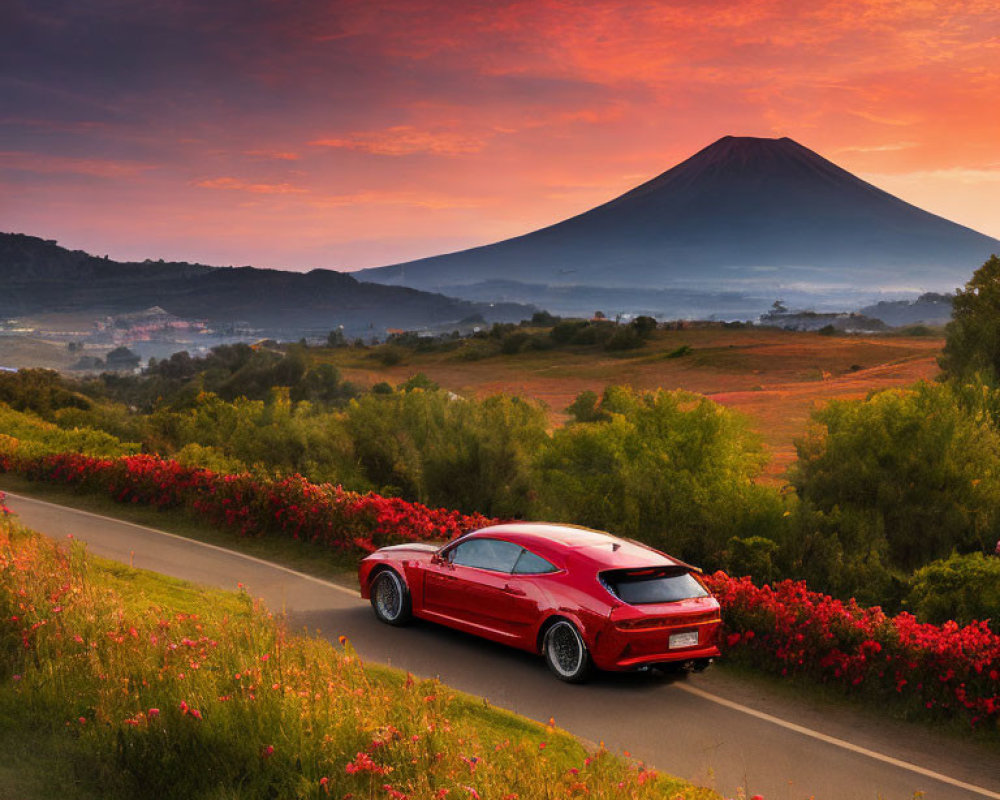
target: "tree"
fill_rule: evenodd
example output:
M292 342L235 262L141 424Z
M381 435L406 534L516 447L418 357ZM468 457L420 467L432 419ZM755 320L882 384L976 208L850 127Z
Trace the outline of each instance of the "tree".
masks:
M546 438L546 417L543 408L521 399L498 394L482 400L460 398L442 389L416 389L385 394L372 393L349 402L343 421L354 443L356 458L369 481L383 491L431 504L496 515L512 516L524 514L530 487L530 460Z
M591 526L638 539L709 567L722 566L723 552L732 536L747 537L769 531L782 512L776 491L753 484L767 458L762 446L740 415L702 396L682 391L636 392L627 387L613 386L606 388L599 407L594 408L592 395L582 394L571 410L578 421L555 432L536 458L536 495L534 517ZM583 417L601 421L582 422Z
M994 254L974 274L963 290L958 291L953 301L952 320L946 328L946 342L943 353L939 361L941 367L950 377L962 380L970 379L978 373L987 381L995 383L1000 375L1000 258Z
M847 552L886 549L889 565L910 569L948 555L953 548L962 551L981 549L996 540L1000 525L1000 433L981 415L964 407L948 385L923 383L910 390L886 390L863 400L835 400L813 414L814 425L804 439L796 442L798 459L791 480L802 499L827 516L840 515L839 539Z
M122 346L112 350L106 355L105 360L109 369L116 370L130 370L136 368L140 362L140 356L126 347Z

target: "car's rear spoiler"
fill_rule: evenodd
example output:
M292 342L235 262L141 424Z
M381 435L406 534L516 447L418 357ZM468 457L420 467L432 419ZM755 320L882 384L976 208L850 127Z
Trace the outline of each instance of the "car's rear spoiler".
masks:
M666 556L678 566L697 574L705 574L701 568L683 561L673 556ZM644 548L656 552L649 544L640 541L625 537L618 537L630 543Z

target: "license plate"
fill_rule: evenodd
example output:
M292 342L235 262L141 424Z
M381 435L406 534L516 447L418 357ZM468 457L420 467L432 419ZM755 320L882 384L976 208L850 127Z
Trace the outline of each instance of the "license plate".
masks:
M698 644L698 631L691 631L689 632L677 633L669 635L669 647L670 649L694 646Z

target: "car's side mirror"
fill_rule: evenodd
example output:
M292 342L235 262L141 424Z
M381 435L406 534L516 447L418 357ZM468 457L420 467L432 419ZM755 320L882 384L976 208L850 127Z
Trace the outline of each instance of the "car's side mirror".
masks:
M444 564L445 560L441 554L439 552L432 554L430 560L432 564L439 565Z

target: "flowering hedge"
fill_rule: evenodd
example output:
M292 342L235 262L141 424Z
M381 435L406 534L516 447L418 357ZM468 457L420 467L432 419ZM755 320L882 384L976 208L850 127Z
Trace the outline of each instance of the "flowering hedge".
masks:
M987 723L1000 726L1000 638L981 621L962 627L951 621L940 626L920 623L909 612L887 617L879 607L862 608L853 600L846 602L807 589L803 582L784 581L771 586L755 586L749 578L734 578L718 571L707 580L724 608L726 654L781 675L803 675L856 692L876 696L895 695L922 712L968 715L972 726Z
M479 514L468 515L371 493L361 494L328 484L314 484L297 475L278 479L265 479L246 474L222 475L203 468L185 467L174 461L148 455L125 456L113 459L66 453L24 457L9 449L0 459L0 471L13 471L33 480L70 486L107 495L118 502L146 505L159 509L183 508L213 524L235 530L245 536L278 535L366 553L392 542L443 540L496 521Z
M934 625L918 623L911 613L888 618L879 607L865 608L808 590L804 583L788 581L759 588L747 578L738 579L719 572L707 579L724 608L727 655L780 675L801 675L874 697L894 696L925 714L962 714L974 725L1000 725L1000 638L983 623ZM480 515L468 515L372 494L357 494L329 484L313 484L298 476L269 480L245 474L223 475L144 454L110 459L67 454L25 457L10 449L0 452L0 471L15 471L29 478L105 493L117 501L161 508L184 508L209 521L247 536L280 535L364 553L391 542L447 539L495 521Z

